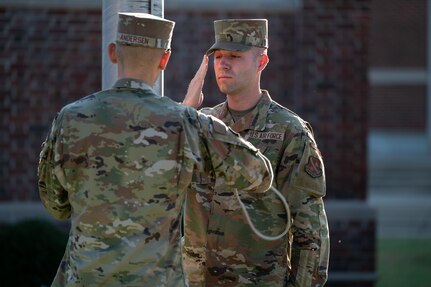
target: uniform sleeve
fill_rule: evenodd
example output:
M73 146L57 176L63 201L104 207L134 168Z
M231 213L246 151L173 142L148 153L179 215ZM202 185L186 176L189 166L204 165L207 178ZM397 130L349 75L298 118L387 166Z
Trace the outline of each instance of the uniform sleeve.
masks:
M184 212L184 230L182 254L184 274L189 287L194 287L205 286L205 272L207 240L207 230L210 212L210 204L212 200L213 188L214 184L213 179L209 174L196 172L193 176L192 184L186 195L186 200Z
M71 207L69 203L67 191L63 188L64 180L63 172L61 168L61 156L58 155L58 152L61 147L59 138L58 117L53 122L50 133L45 141L42 145L42 150L40 154L38 169L38 180L39 194L43 205L52 216L58 219L65 219L70 217L71 213Z
M291 254L289 286L321 286L326 283L329 257L329 233L327 219L322 198L325 194L326 189L325 172L322 158L315 142L310 128L290 136L289 143L284 152L279 171L276 178L276 184L286 196L291 210L292 222L290 233L291 244Z
M184 226L183 231L182 261L185 278L188 287L201 287L205 286L205 271L207 239L207 230L210 212L210 202L211 204L214 188L215 177L211 166L208 153L204 152L200 155L203 160L194 162L196 167L193 172L191 185L190 185L186 194L185 208L183 214L184 219L183 222ZM198 149L207 150L203 141L199 141L199 146L194 148L196 153Z
M270 188L273 178L273 174L270 161L255 147L234 132L218 119L214 117L201 114L200 119L203 135L203 139L207 148L216 177L224 177L226 185L244 191L256 193L261 193L265 192Z
M205 286L206 236L210 210L210 203L214 186L215 178L222 177L228 186L241 190L245 190L254 194L265 192L272 184L272 170L269 160L261 154L259 150L244 140L216 118L195 114L196 126L198 127L201 147L203 150L202 155L212 168L194 172L191 190L187 193L184 219L183 266L187 283L189 287Z

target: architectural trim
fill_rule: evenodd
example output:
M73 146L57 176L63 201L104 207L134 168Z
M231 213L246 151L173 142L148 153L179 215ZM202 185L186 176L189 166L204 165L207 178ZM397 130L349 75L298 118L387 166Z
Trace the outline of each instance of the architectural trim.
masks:
M303 0L264 0L266 1L258 0L186 0L165 0L165 9L170 10L170 9L181 10L197 10L226 11L224 10L233 11L255 12L264 11L282 11L297 10L301 8Z
M301 8L303 0L234 0L236 1L228 0L164 0L165 10L187 10L236 11L252 12L265 11L284 11L297 10ZM0 6L12 7L35 8L63 8L86 9L102 9L103 0L22 0L2 0ZM128 0L122 0L123 2Z
M378 278L378 274L375 272L338 272L330 271L328 277L328 282L356 282L354 283L361 282L376 282Z
M426 85L428 80L429 76L426 69L402 68L370 68L368 73L368 77L371 85Z
M326 199L325 202L325 207L328 217L328 221L335 220L339 220L348 221L352 219L370 220L374 220L376 217L376 212L375 208L370 206L366 201L356 200L342 200Z
M341 220L355 219L359 218L365 220L372 220L377 216L374 208L368 205L368 203L360 200L326 200L325 203L328 218L332 220L343 219ZM41 219L54 220L45 209L40 201L31 201L27 202L0 202L0 222L13 223L28 219L40 218Z
M40 201L29 201L27 202L0 202L0 223L14 224L24 220L35 219L41 219L51 221L56 221L45 209Z

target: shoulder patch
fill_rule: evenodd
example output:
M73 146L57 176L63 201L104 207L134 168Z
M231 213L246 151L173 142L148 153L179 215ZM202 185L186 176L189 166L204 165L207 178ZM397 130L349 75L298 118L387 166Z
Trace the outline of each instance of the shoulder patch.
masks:
M323 175L322 165L320 160L318 157L314 156L310 156L309 155L308 162L305 166L305 170L307 174L314 178L317 178Z

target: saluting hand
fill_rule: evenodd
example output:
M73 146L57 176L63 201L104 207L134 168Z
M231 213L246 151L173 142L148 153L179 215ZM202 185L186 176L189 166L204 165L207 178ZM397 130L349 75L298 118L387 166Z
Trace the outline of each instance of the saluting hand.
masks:
M182 104L188 106L192 107L197 108L202 104L204 96L202 92L204 81L208 68L208 56L204 55L200 66L198 70L193 78L190 83L186 94Z

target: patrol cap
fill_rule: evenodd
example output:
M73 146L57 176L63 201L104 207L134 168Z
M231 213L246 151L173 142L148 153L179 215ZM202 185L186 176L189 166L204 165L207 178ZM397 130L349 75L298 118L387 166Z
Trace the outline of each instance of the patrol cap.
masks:
M120 12L119 14L117 36L117 43L125 45L141 46L155 48L166 49L164 50L170 49L171 40L175 22L153 15L146 13L126 13Z
M225 19L223 20L218 20L214 21L215 38L215 42L207 52L207 56L217 50L242 51L246 51L253 47L268 48L268 23L267 19Z

